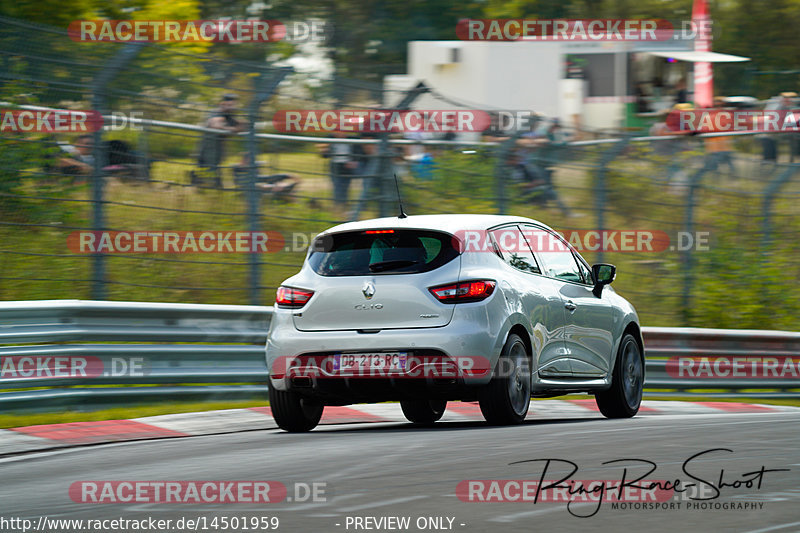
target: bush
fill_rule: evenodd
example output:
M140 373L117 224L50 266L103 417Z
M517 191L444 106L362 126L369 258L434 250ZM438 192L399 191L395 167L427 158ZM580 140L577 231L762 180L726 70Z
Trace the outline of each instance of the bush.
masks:
M58 159L63 153L53 139L39 139L3 135L0 139L0 215L5 221L22 222L65 222L75 211L78 207L57 200L66 197L78 188L72 184L73 177L62 175L56 167ZM53 200L40 200L32 197L45 197Z

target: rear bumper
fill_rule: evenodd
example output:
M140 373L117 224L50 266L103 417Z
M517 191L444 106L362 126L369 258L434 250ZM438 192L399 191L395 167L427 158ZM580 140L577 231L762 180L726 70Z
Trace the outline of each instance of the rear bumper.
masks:
M374 333L360 333L354 330L314 332L299 331L293 325L291 311L275 309L266 346L266 363L271 373L270 384L278 390L293 390L310 396L327 397L331 402L366 401L377 401L426 396L435 397L440 393L454 398L469 395L465 390L487 383L491 377L490 371L499 356L498 341L499 329L490 322L486 307L466 304L457 308L452 320L446 326L431 328L385 329ZM327 357L337 353L386 352L407 352L410 361L408 371L382 372L343 376L332 371Z

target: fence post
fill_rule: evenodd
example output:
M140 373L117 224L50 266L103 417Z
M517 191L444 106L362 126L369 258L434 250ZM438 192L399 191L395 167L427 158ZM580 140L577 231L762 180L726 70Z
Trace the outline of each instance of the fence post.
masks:
M496 210L497 214L506 214L507 210L507 196L505 187L507 174L507 163L509 156L514 149L517 141L522 132L519 129L515 129L509 138L502 142L495 150L496 158L494 170Z
M391 216L391 213L399 214L397 199L391 194L394 189L392 167L391 160L392 156L388 133L380 133L379 138L378 151L377 155L379 163L379 188L379 217L386 217Z
M142 162L145 166L146 176L146 181L152 181L152 177L150 173L150 151L148 122L144 121L141 126L141 131L138 148L142 157Z
M398 201L396 194L394 180L394 174L392 170L392 149L389 143L389 132L381 132L379 135L380 142L378 146L379 170L378 174L380 195L379 206L379 217L387 217L394 213L399 213ZM422 82L421 82L406 92L400 102L393 107L393 110L402 111L408 110L415 99L431 90Z
M694 268L694 259L693 250L688 249L681 252L684 276L684 282L682 292L682 300L681 309L683 317L683 326L689 326L691 317L690 311L692 302L692 295L695 275ZM695 172L690 176L688 186L686 202L685 221L685 226L684 230L688 236L693 233L694 223L694 212L697 201L696 193L703 175L710 169L710 160L706 158L704 164Z
M784 184L788 182L797 170L800 169L800 164L796 163L792 163L787 166L785 170L768 183L765 189L762 205L762 241L763 251L766 251L770 246L772 242L771 214L772 204L776 194Z
M99 69L99 73L93 80L91 85L92 101L92 110L104 116L109 113L106 95L109 83L116 77L117 73L130 63L140 52L146 43L132 43L122 48L104 65ZM103 169L107 164L108 152L103 144L103 128L99 127L93 134L93 148L94 166L92 178L92 231L101 231L105 230L104 195L104 184ZM91 298L95 300L103 300L107 298L106 285L105 254L101 252L92 253L92 275Z
M258 170L257 161L257 155L256 124L261 104L269 98L288 74L293 71L293 67L282 67L262 72L254 81L255 94L248 107L248 163L247 182L246 186L248 230L250 234L251 244L255 234L259 229L260 194L256 187ZM250 288L249 301L251 305L261 305L260 256L252 251L248 254L249 272L249 284Z
M612 161L626 149L629 143L630 137L625 135L602 154L597 171L595 175L594 194L594 207L596 214L596 226L595 230L601 234L605 229L605 220L608 166ZM604 260L604 251L601 245L596 253L596 262L601 264Z

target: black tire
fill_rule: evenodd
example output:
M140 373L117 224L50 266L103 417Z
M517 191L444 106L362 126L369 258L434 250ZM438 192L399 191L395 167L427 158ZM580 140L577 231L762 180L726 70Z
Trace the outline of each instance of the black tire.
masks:
M295 392L289 391L279 391L270 386L269 391L270 406L273 417L279 428L289 432L308 432L318 425L324 409L323 404L304 397Z
M524 342L517 334L511 334L504 347L494 375L489 383L479 391L479 403L483 416L489 424L496 425L520 424L526 417L530 403L531 389L530 355Z
M402 411L407 420L415 424L422 425L432 425L442 417L446 409L447 400L407 400L400 402Z
M644 364L640 347L633 335L627 333L621 341L612 376L611 388L596 394L596 403L601 413L608 418L630 418L637 414L641 404L644 378Z

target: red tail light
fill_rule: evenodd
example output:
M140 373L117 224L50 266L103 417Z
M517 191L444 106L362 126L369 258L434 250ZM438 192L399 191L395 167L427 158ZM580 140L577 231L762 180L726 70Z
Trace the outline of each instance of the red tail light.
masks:
M277 292L276 302L280 308L302 308L309 300L313 296L314 292L312 291L289 287L280 286Z
M462 303L480 301L490 296L493 292L497 282L490 280L472 280L434 287L428 289L439 301L446 303Z

